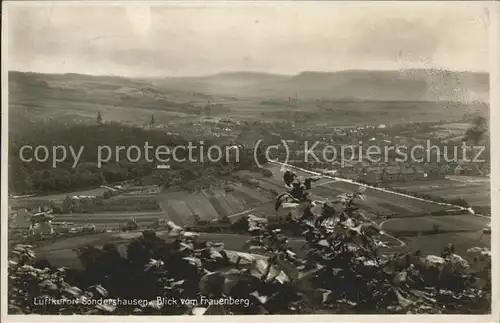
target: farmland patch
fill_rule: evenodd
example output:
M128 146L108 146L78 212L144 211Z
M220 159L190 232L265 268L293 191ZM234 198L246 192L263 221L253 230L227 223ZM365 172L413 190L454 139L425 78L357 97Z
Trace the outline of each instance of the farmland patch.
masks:
M489 221L488 219L471 215L454 215L452 216L434 216L418 217L399 219L389 219L382 224L384 230L391 232L426 232L435 230L438 231L476 231L481 230L486 226Z
M443 198L450 199L463 198L469 205L476 206L488 206L492 203L490 201L491 191L489 182L468 182L445 179L446 180L441 180L421 182L409 182L405 183L391 184L392 187L408 191L427 194L430 195Z
M209 199L209 201L212 205L216 211L220 216L227 216L231 214L229 207L226 205L225 207L223 204L220 200L220 199L215 196L211 196L207 198Z

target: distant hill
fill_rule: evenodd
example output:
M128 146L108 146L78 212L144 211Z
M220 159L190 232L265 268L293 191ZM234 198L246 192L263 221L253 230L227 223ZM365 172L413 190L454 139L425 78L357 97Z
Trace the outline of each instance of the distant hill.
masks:
M412 69L414 70L388 71L352 70L336 72L323 72L305 71L297 75L292 76L247 72L221 73L209 76L189 78L169 78L149 80L154 84L164 89L198 91L209 94L282 97L287 96L298 96L302 98L318 98L334 100L344 99L388 101L456 101L465 102L474 101L489 102L489 73L467 72L459 72L430 69Z
M167 120L173 116L188 116L195 113L190 106L192 101L206 102L206 98L202 95L191 94L187 96L185 92L170 91L166 92L158 89L149 82L143 80L114 76L96 76L76 74L51 74L29 73L10 71L9 76L9 104L11 121L19 122L21 126L25 126L27 120L55 120L72 123L79 122L95 122L98 111L104 115L105 120L137 124L147 124L154 113L157 121Z
M92 88L93 91L104 90L113 91L120 95L139 96L157 96L167 100L166 94L185 93L185 92L203 95L211 95L271 97L279 97L298 96L302 98L327 99L334 100L343 99L386 101L458 101L463 102L476 101L489 102L489 73L469 72L460 72L431 69L414 69L398 71L383 71L351 70L335 72L325 72L305 71L293 76L255 72L230 72L198 77L174 77L143 79L134 79L116 76L95 76L76 74L49 74L9 72L9 85L26 85L65 89Z
M172 91L183 91L196 92L214 95L239 96L248 94L261 95L265 95L259 87L267 84L273 87L280 82L285 81L291 76L254 72L228 72L226 73L220 73L212 75L196 77L170 77L166 78L146 79L151 83L165 90Z
M219 73L212 75L197 77L185 77L182 79L189 80L193 80L215 82L225 83L228 82L235 82L239 84L252 84L264 82L272 82L285 80L291 76L275 74L258 72L240 71L242 72L231 72Z
M448 118L461 119L464 115L479 111L481 115L487 115L489 96L489 75L485 73L459 72L431 70L379 71L352 70L337 72L322 72L306 71L293 76L251 72L232 72L198 77L130 78L115 76L96 76L76 74L52 74L9 72L9 102L10 120L25 129L32 122L56 120L65 123L95 123L97 113L102 113L105 120L138 125L147 125L153 113L158 124L165 124L175 119L194 120L207 113L211 116L230 116L250 120L281 120L294 117L295 112L301 114L300 118L312 122L336 122L340 124L354 124L366 121L367 112L386 121L401 122L401 120L444 120ZM443 108L450 106L454 106L457 101L459 107L452 110Z

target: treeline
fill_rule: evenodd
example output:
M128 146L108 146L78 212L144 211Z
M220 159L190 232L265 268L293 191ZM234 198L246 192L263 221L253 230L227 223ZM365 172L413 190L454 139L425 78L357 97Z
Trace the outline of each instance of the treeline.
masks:
M83 189L94 187L107 183L114 183L129 180L139 180L143 178L155 178L156 183L169 185L203 180L205 175L213 176L234 169L255 167L253 152L243 149L239 156L239 161L234 163L233 167L227 167L226 157L220 162L210 162L207 158L193 162L188 161L188 152L181 149L176 152L176 157L181 160L186 158L185 162L169 161L170 169L156 170L156 163L146 160L143 147L147 143L151 147L166 146L188 146L190 140L176 135L168 135L164 132L148 130L116 123L100 125L66 125L58 123L54 123L49 126L45 124L11 134L9 150L9 191L15 194L20 194L58 192ZM51 154L54 146L72 147L76 153L83 147L81 156L76 167L74 167L75 159L68 150L66 160L59 163L53 168L52 155L46 162L24 162L20 157L20 149L26 145L36 147L42 145L48 147ZM120 152L120 159L116 159L116 146L129 147L133 145L139 147L142 152L141 158L135 163L128 160L124 151ZM109 162L103 162L99 168L98 163L100 146L110 146L112 153L112 157ZM203 140L202 147L213 145L224 147L230 143L222 141ZM155 160L154 148L149 154L149 159ZM28 150L24 158L29 158L34 153ZM196 146L200 143L193 140L192 145ZM103 150L102 156L106 157L107 151ZM192 156L200 156L196 150ZM133 152L134 158L137 152ZM263 160L262 156L258 159Z

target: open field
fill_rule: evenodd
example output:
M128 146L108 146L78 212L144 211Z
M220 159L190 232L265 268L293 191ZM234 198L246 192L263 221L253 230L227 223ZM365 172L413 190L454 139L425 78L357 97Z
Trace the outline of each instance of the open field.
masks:
M98 247L108 243L114 243L118 246L119 250L122 254L126 254L126 246L132 239L140 236L142 232L133 232L121 233L111 232L106 233L77 237L69 238L57 241L54 243L46 245L36 249L35 252L40 259L44 258L49 260L54 266L69 266L77 268L81 266L76 254L73 249L87 245ZM226 249L237 251L246 251L244 247L245 243L253 237L246 235L224 234L218 233L200 233L200 240L206 240L214 242L223 242ZM296 239L290 239L290 246L295 251L300 251L305 242L304 240ZM167 237L167 231L160 231L156 233L160 237Z
M257 191L254 189L248 188L243 185L231 185L231 191L227 192L223 190L205 190L195 193L178 192L174 193L162 193L159 197L159 203L166 217L181 225L195 224L197 218L203 221L209 221L239 213L251 208L258 207L272 200L272 195Z
M68 238L44 245L35 250L39 259L46 258L54 265L59 266L70 266L78 268L81 266L76 254L72 249L88 245L99 247L109 243L115 243L123 255L126 251L126 246L130 240L140 236L142 232L112 232ZM249 235L239 234L215 233L199 233L200 240L205 240L224 243L225 248L229 250L247 252L245 248L245 243L253 237ZM306 242L303 238L289 237L289 245L294 252L302 256L307 249L302 249ZM157 236L168 239L168 231L157 231ZM385 243L394 243L393 239L387 238Z
M125 197L117 196L101 200L97 202L92 208L92 213L113 212L122 212L126 213L131 212L149 212L160 211L161 209L157 201L158 199L157 194L153 195Z
M431 253L440 252L447 243L455 241L465 248L477 246L476 241L480 240L479 246L490 246L490 235L482 235L481 231L491 220L486 217L467 214L459 215L430 216L430 212L442 210L442 206L432 203L368 188L364 193L367 199L361 207L376 214L384 214L394 213L398 218L389 219L382 222L383 229L397 237L398 233L419 232L429 232L436 228L449 232L444 235L434 234L411 238L407 246ZM352 192L356 190L357 184L339 181L312 188L311 192L317 196L325 198L346 192ZM268 168L272 170L274 174L273 179L278 183L283 182L279 166L269 165ZM297 175L305 177L311 176L299 170L293 170ZM427 236L435 243L427 243ZM448 241L446 237L452 237Z
M474 231L479 231L486 227L486 226L491 220L487 218L470 215L465 215L428 216L407 218L401 218L389 219L381 223L382 229L397 235L398 232L430 232L436 229L447 232Z
M444 247L450 243L454 246L457 253L466 257L469 255L466 253L467 249L475 247L482 247L491 248L491 236L483 233L480 231L473 231L471 232L458 232L434 234L411 237L407 239L405 249L408 250L421 250L422 253L427 254L433 254L438 255L442 252Z
M490 185L489 178L481 177L459 176L450 176L446 179L430 181L417 181L391 184L392 187L409 191L423 193L449 199L462 198L473 206L489 206L491 203Z
M40 195L29 197L16 198L14 199L9 199L9 203L13 206L21 205L25 203L40 203L53 201L57 203L61 202L63 200L68 196L101 196L108 189L99 187L99 188L69 192L62 193L58 193L47 195Z

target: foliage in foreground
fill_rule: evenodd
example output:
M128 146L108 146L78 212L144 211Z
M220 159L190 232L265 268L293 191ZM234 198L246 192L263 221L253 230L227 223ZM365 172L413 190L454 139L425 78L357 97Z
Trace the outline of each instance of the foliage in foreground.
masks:
M222 244L198 240L198 236L169 221L169 240L162 239L152 231L146 231L128 244L125 258L116 245L109 244L99 248L89 246L76 250L84 269L54 268L48 263L34 261L35 255L29 245L19 245L12 250L9 265L9 313L61 314L162 315L201 314L208 315L231 314L384 313L489 313L491 301L491 253L487 250L473 248L468 251L477 254L472 264L454 252L453 246L447 247L440 256L423 256L417 252L391 255L384 241L385 233L375 224L362 215L356 207L356 201L364 196L361 192L341 195L333 202L317 203L308 197L305 189L298 194L294 191L280 195L277 208L290 207L301 212L290 212L288 220L304 237L304 250L291 250L288 245L288 239L280 229L268 229L266 219L249 216L239 221L255 236L246 243L250 254L227 251ZM221 298L249 300L241 304L208 304L205 300L216 300ZM59 304L49 303L49 299L58 300ZM168 304L160 300L171 300Z

